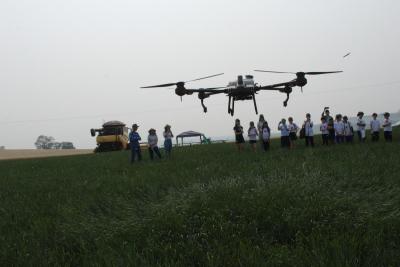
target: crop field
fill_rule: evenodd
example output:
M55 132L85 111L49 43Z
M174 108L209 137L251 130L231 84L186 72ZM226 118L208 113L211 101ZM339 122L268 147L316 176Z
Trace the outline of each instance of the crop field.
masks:
M97 266L101 265L118 266L400 266L400 130L396 129L393 143L371 143L305 148L301 139L294 150L281 149L276 139L269 152L253 152L248 148L242 153L237 152L234 144L219 144L174 148L172 158L150 161L145 151L143 162L129 165L129 152L121 152L48 158L0 161L0 266Z

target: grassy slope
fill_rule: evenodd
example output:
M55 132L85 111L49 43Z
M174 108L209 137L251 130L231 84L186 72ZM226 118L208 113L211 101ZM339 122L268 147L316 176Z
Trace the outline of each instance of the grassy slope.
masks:
M269 153L237 153L232 144L207 145L175 149L173 159L154 162L147 161L132 166L128 164L128 154L124 152L58 158L38 159L0 162L0 265L105 265L213 265L236 266L272 265L375 266L400 265L400 146L398 130L395 143L342 145L328 148L304 149L301 144L295 151L281 150L276 142Z

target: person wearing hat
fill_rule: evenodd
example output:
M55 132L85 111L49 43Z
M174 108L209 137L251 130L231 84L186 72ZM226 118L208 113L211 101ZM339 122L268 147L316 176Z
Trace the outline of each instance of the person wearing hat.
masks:
M140 135L137 132L139 126L137 124L133 124L132 127L132 129L129 135L130 146L131 152L131 156L130 160L131 164L135 161L136 155L139 162L142 158L141 154L141 150L139 142L141 139Z
M384 114L384 121L382 125L384 129L384 137L386 142L392 142L392 123L390 119L390 113L386 112Z
M150 159L153 160L154 158L154 152L158 157L160 160L161 158L161 154L158 147L158 138L156 134L156 130L152 128L149 130L148 141L148 148L150 156Z
M364 113L360 111L360 112L357 113L357 118L358 116L357 123L357 129L358 137L360 142L365 142L366 137L366 133L365 130L366 124L364 120L363 119Z
M372 141L375 142L379 141L380 127L381 127L380 122L381 121L377 120L377 113L373 113L372 116L373 119L371 120L370 125L371 129Z
M164 149L167 157L169 157L171 155L172 147L172 139L174 136L171 130L171 126L167 124L164 128L163 136L164 138Z

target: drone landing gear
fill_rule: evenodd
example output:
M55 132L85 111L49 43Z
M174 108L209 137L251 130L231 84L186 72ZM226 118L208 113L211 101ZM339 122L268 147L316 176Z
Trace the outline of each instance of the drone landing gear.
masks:
M207 107L204 105L203 101L205 100L201 99L201 104L203 108L204 113L208 112L207 111Z
M255 94L252 95L255 111L255 112L258 116L258 112L255 96Z
M231 114L232 117L234 112L233 107L231 110L231 100L233 105L233 101L231 96L229 96L228 103L228 114Z
M289 101L290 93L292 92L292 88L290 87L286 87L282 90L281 91L281 92L286 93L287 96L284 102L283 101L283 106L286 107L287 107L288 101Z
M231 96L229 96L228 105L228 114L231 114L232 117L234 114L234 108L235 98Z

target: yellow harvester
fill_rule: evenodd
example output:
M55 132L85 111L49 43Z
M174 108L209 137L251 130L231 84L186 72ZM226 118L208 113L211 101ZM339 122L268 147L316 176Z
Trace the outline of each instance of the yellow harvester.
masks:
M125 124L119 121L111 121L104 123L102 129L91 129L91 134L94 138L98 132L97 138L96 136L97 147L95 148L95 152L100 152L122 150L129 148L129 138L128 129Z

